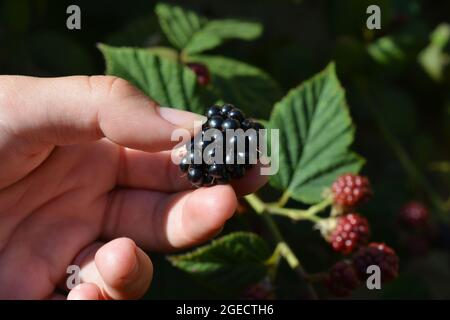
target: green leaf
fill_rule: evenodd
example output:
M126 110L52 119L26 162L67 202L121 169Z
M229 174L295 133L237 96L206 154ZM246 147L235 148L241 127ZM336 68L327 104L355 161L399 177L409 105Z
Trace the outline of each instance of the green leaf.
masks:
M266 73L262 70L258 68L242 62L221 56L198 55L189 57L189 61L198 62L206 65L210 71L212 86L209 88L215 91L211 93L217 98L215 99L233 103L253 117L268 118L271 110L274 103L281 98L281 91L277 83Z
M155 6L155 11L158 17L161 28L169 41L177 48L180 50L187 46L193 35L199 30L200 30L206 21L206 19L199 16L194 12L180 7L163 3L160 3Z
M107 68L106 73L120 77L129 81L140 89L146 94L164 106L168 106L180 109L201 113L203 112L203 108L200 103L196 78L195 74L188 68L181 64L173 60L164 58L146 49L140 49L124 47L113 47L102 44L99 47L105 58Z
M421 48L425 45L426 39L426 30L423 24L418 23L414 23L402 29L402 31L391 35L387 35L379 38L374 41L367 46L367 50L370 57L378 64L391 68L397 68L401 67L415 59Z
M268 269L264 262L271 256L271 252L264 240L255 234L247 232L235 232L213 241L209 244L199 248L192 252L185 254L172 256L168 258L172 264L211 286L217 289L238 292L247 286L257 282L266 276Z
M146 49L151 53L159 56L166 59L169 59L175 62L179 59L179 53L174 49L167 47L158 46L154 46Z
M373 43L368 46L368 51L372 58L376 61L381 64L386 64L390 63L394 61L402 62L405 58L405 52L399 44L396 38L390 36L386 36L379 39Z
M259 37L262 32L262 26L258 23L235 20L214 20L209 22L200 30L194 34L188 45L184 49L185 54L192 54L215 48L221 44L226 40L231 38L246 40L252 40Z
M319 201L325 188L330 186L337 176L345 172L358 172L364 163L363 159L349 150L354 137L354 128L350 117L343 90L336 75L334 64L330 64L325 70L293 90L275 106L270 119L270 128L278 128L280 133L279 148L279 170L277 174L271 177L270 181L273 186L289 193L294 199L308 203L315 203Z
M215 48L227 40L232 39L252 40L260 36L262 32L262 26L258 23L230 19L216 20L209 20L206 18L198 15L194 12L178 6L170 5L161 3L157 5L155 10L160 22L160 26L167 38L177 49L182 50L186 54L192 54Z
M430 42L428 46L420 52L418 60L427 74L434 80L439 82L439 81L443 80L445 68L450 64L450 55L445 50L446 45L450 42L450 24L441 23L436 28L432 33L430 37Z

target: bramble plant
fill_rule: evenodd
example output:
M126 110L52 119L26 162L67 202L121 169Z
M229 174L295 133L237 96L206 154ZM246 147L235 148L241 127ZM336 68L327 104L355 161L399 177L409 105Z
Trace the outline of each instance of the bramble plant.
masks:
M234 297L274 297L270 283L275 280L281 261L285 260L299 279L299 296L312 299L319 298L315 289L318 281L327 286L332 294L347 295L359 285L364 285L366 267L364 257L380 265L383 280L393 280L398 272L398 259L394 251L386 245L372 243L366 247L370 234L369 222L359 213L359 206L369 198L372 193L368 179L358 174L364 163L364 159L351 150L355 132L343 89L337 76L333 62L315 76L294 88L283 97L279 86L268 74L258 68L234 59L205 53L230 39L253 40L262 35L262 27L259 23L237 20L211 20L177 6L158 4L155 9L161 29L173 47L154 47L146 48L114 47L104 44L98 45L105 58L108 73L128 80L161 104L204 114L206 108L214 104L233 103L251 117L260 120L267 129L279 129L279 171L270 178L270 187L282 193L277 202L266 201L256 194L247 195L244 199L270 232L268 237L245 231L231 232L193 251L167 257L172 265L186 272L209 287ZM318 229L334 250L347 255L354 254L353 260L344 260L332 268L329 276L319 270L305 270L299 257L285 238L274 216L281 216L294 222L301 221L312 223L311 230ZM303 209L293 208L288 204L295 203L310 207Z

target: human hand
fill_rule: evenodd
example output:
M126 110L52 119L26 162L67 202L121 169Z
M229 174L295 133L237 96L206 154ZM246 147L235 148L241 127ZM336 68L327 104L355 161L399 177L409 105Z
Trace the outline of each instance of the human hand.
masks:
M199 116L192 113L160 107L124 80L108 76L49 78L39 78L15 76L0 76L0 157L2 161L0 173L0 298L21 299L66 298L57 290L65 287L66 268L72 264L81 266L81 283L68 293L67 299L128 299L139 298L146 292L152 279L153 269L150 259L142 250L166 252L195 245L208 240L220 231L225 221L233 215L237 204L236 196L253 192L267 181L253 168L239 184L193 189L171 160L170 150L176 142L170 142L171 133L178 128L185 128L193 132L193 123Z

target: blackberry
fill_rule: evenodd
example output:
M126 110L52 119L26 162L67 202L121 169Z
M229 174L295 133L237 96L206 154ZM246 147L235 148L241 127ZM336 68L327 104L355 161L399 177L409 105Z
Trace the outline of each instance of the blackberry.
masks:
M381 282L387 282L392 280L398 276L399 261L398 257L393 249L383 243L376 243L372 242L368 246L360 248L353 256L353 265L359 277L364 282L368 276L367 269L370 265L375 265L379 267L381 272Z
M246 300L274 300L275 298L274 289L270 279L266 278L263 279L263 280L258 283L249 286L243 293L241 297L241 299Z
M349 209L354 208L359 205L367 201L371 197L372 193L369 181L366 177L349 173L350 174L345 174L337 178L337 179L332 185L332 191L334 203L341 207L345 209Z
M357 274L351 262L345 260L335 263L330 269L326 283L327 288L332 295L339 297L344 297L350 295L351 291L352 291L358 287L360 282Z
M421 227L425 226L428 221L429 213L427 207L420 202L416 201L410 201L401 208L399 216L400 220L405 226L414 228Z
M344 254L348 254L352 252L357 246L367 243L370 235L370 231L369 224L367 219L355 213L351 213L337 218L337 223L329 238L329 242L330 242L334 250L340 252Z
M210 74L208 69L205 65L198 63L187 63L187 65L195 74L197 78L197 82L202 86L206 86L210 81Z
M206 186L218 184L227 184L233 179L239 179L245 176L246 171L259 161L259 130L265 129L260 123L247 119L242 111L230 104L225 104L221 106L213 105L206 110L207 121L203 124L201 133L191 139L186 145L187 154L184 157L179 165L182 172L187 173L187 177L195 186ZM201 158L201 163L194 163L195 158ZM242 129L244 134L239 130L236 133L230 130ZM209 129L216 129L214 132Z

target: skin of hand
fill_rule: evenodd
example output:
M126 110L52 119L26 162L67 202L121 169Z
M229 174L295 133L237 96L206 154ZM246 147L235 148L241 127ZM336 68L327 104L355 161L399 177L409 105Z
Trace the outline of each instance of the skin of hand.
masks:
M123 79L109 76L80 76L56 78L39 78L19 76L0 76L0 158L2 162L0 172L0 299L137 299L149 289L153 274L153 265L145 252L170 252L205 242L217 234L236 209L238 196L255 191L267 181L255 167L244 179L235 184L193 189L171 160L170 151L177 142L171 142L171 133L179 127L193 131L193 121L204 118L192 113L159 106ZM81 283L70 291L65 287L68 265L79 265Z

